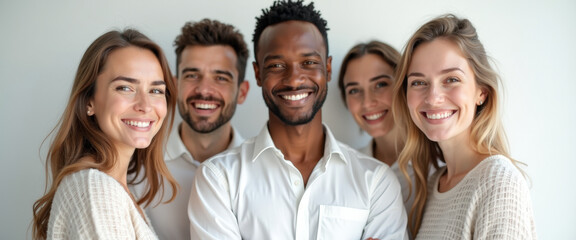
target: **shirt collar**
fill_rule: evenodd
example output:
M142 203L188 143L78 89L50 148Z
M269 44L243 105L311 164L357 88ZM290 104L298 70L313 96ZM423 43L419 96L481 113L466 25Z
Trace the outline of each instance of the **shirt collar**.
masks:
M325 142L324 154L322 159L326 159L326 164L331 161L332 158L339 159L347 164L348 160L344 156L342 149L340 147L339 142L335 138L329 128L323 123L323 130L326 135ZM263 152L267 150L273 150L282 153L279 149L275 147L273 140L271 138L268 128L268 124L265 125L260 132L255 138L254 143L254 149L252 158L252 161L256 161Z
M171 133L169 137L166 145L164 159L168 161L181 157L190 162L194 164L199 164L199 162L194 159L187 149L182 140L180 136L180 131L181 127L184 122L180 122L177 127L173 127ZM230 149L237 146L241 145L244 139L236 129L232 126L232 138L230 143L227 149Z

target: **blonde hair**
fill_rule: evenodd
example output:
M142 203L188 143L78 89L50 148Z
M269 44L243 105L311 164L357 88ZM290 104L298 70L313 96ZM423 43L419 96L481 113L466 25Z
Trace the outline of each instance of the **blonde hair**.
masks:
M166 84L166 96L168 111L166 119L148 147L143 149L136 149L128 168L128 176L135 176L129 180L128 184L136 184L140 172L144 169L144 178L140 178L140 181L146 179L148 186L142 197L137 200L137 204L145 203L147 207L158 192L164 193L164 180L168 181L174 193L169 201L174 199L177 189L177 184L169 172L163 160L163 151L164 141L172 125L176 100L176 86L172 79L168 63L161 48L140 32L132 29L128 29L122 32L112 30L100 36L88 47L81 60L74 81L67 106L57 126L52 130L51 134L56 133L47 154L46 177L46 194L33 204L33 239L46 239L51 207L57 188L64 177L70 174L84 169L93 168L105 172L113 168L116 164L116 153L113 143L100 129L95 119L86 115L86 107L94 95L96 79L101 72L109 54L115 50L130 46L134 46L152 51L160 63ZM91 163L77 161L86 156L92 157L95 161ZM52 184L48 188L50 175Z
M424 208L428 194L427 183L431 165L438 170L438 160L444 161L443 154L437 143L429 140L423 132L411 121L401 121L401 119L411 119L407 105L406 93L407 89L407 80L406 76L411 62L414 51L421 43L430 42L439 38L445 39L455 43L466 58L474 73L476 83L486 94L486 99L481 105L477 107L475 116L471 126L471 140L474 150L480 154L492 155L499 154L507 156L516 166L518 162L510 157L507 139L502 123L498 98L499 90L502 86L500 78L490 65L488 57L483 46L479 40L476 30L470 21L448 14L431 20L418 29L410 39L404 49L396 74L397 81L394 86L393 111L395 122L405 129L407 136L404 148L400 154L398 160L400 168L408 180L411 193L415 194L415 200L409 213L409 227L413 236L417 235L422 219ZM414 172L415 184L412 183L407 173L407 165L411 160ZM413 193L412 185L416 186Z

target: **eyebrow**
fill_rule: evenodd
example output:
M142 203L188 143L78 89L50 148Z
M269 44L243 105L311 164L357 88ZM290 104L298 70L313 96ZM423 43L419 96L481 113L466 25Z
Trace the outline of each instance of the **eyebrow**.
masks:
M455 68L448 68L440 71L441 74L443 74L451 72L458 71L464 73L466 73L463 70L457 67L453 67ZM424 77L424 74L418 72L415 72L408 74L407 77Z
M184 74L182 73L189 72L197 72L200 70L197 68L192 68L189 67L182 69L181 73Z
M265 62L271 60L281 59L284 57L281 55L269 55L265 57L264 56L263 62ZM321 57L321 56L318 52L314 51L315 52L310 52L301 54L300 56L305 57Z
M111 83L117 81L126 81L130 83L137 84L141 83L140 82L139 80L133 78L122 76L115 77L117 78L112 79ZM152 85L166 85L166 82L162 80L156 80L152 82Z
M386 74L381 74L383 75L379 75L374 77L370 79L370 82L379 80L383 78L393 79L392 78L391 76Z
M391 76L386 74L383 74L370 78L370 80L368 81L373 82L379 80L383 78L393 79L392 78ZM345 83L344 88L345 88L353 86L356 86L360 84L357 82L350 82L346 84Z
M217 74L221 74L229 76L230 78L234 78L233 74L229 71L221 70L215 70L214 72Z
M350 82L346 84L345 83L344 88L345 88L353 86L357 86L360 84L357 82Z
M214 70L213 72L217 74L221 74L231 77L229 78L234 78L233 74L229 71L223 70ZM180 72L183 74L187 72L199 72L199 69L197 68L185 68Z

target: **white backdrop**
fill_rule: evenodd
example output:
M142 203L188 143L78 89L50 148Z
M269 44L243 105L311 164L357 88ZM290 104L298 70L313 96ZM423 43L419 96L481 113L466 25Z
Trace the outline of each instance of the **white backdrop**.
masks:
M336 80L342 57L353 44L373 39L383 40L400 49L415 30L432 17L449 12L469 18L477 28L480 38L489 53L495 60L506 86L506 97L504 107L505 122L514 157L528 164L527 172L531 180L537 231L540 239L576 239L576 189L575 158L576 111L570 107L576 102L576 82L572 70L576 65L576 1L570 0L533 1L529 0L494 1L424 0L397 1L341 0L318 0L316 4L328 22L330 53L333 57L333 75L327 100L324 106L323 118L340 140L356 147L364 145L368 136L361 134L338 96ZM92 1L57 0L53 1L29 0L1 0L0 5L0 158L2 162L0 169L0 239L30 239L29 229L33 202L41 196L44 190L44 160L48 143L41 143L55 125L64 108L78 63L87 46L98 36L108 30L135 27L164 47L173 70L175 59L172 43L185 21L213 18L237 26L244 35L252 54L252 33L256 16L272 1L192 0L114 0ZM238 108L233 123L245 137L256 135L267 119L267 113L250 64L246 74L251 87L247 101Z

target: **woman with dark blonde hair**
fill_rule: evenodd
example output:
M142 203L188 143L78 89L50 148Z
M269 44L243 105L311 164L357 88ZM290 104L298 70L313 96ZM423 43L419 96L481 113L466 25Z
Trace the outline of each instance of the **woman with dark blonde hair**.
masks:
M140 32L129 29L122 32L110 31L97 38L88 48L80 61L67 106L60 120L47 156L47 179L52 176L45 195L33 204L33 238L38 239L153 239L157 238L139 204L149 205L157 193L162 193L167 182L175 193L177 185L166 168L163 158L163 142L172 124L176 99L176 90L168 65L161 48ZM144 178L148 183L147 189L141 199L134 199L127 187ZM138 176L142 171L145 176Z
M407 133L405 145L399 157L400 168L405 172L411 161L415 177L415 199L409 215L411 234L419 239L536 239L532 207L528 185L517 161L511 158L500 116L499 96L501 85L500 79L489 63L486 53L471 22L452 15L445 15L432 20L421 27L408 41L398 67L394 89L393 112L398 119L407 119L403 123ZM438 168L437 159L447 163L431 177L427 177L432 167Z

